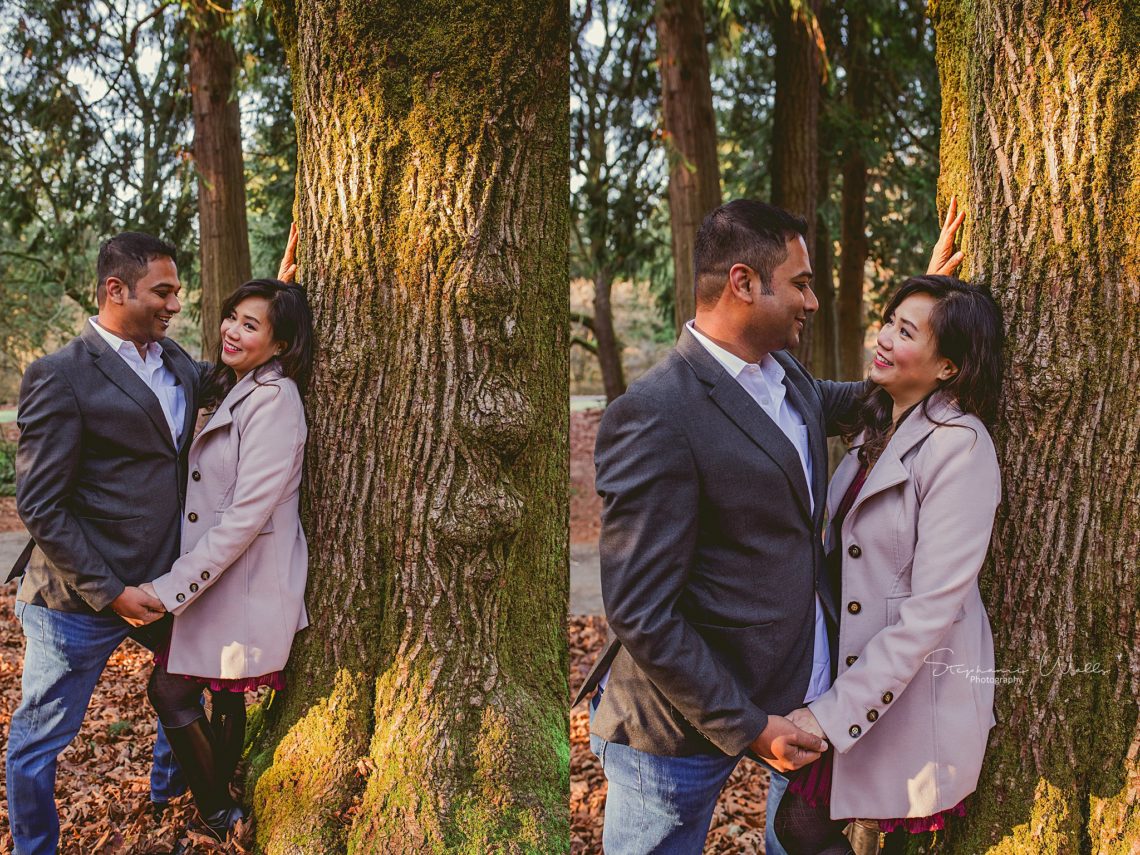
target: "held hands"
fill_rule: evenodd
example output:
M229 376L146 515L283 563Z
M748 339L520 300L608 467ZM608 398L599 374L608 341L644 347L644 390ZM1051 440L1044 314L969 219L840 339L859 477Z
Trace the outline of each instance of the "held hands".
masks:
M956 195L952 199L938 239L932 251L930 262L927 269L926 274L951 275L960 266L964 259L964 253L960 251L954 252L955 235L965 219L965 212L958 212Z
M146 625L155 621L162 617L165 612L165 608L160 600L154 594L153 586L147 583L140 587L128 586L122 592L111 604L111 608L130 625L137 627ZM149 589L149 594L145 589Z
M787 716L788 720L802 730L810 734L826 739L826 735L819 724L816 718L809 708L806 707L795 710Z
M297 266L295 262L295 255L298 238L298 227L294 221L291 225L287 246L280 264L277 279L283 282L289 283L293 282L297 270Z
M752 751L778 771L786 772L798 769L818 759L828 747L827 742L820 737L804 731L788 718L770 714L767 725L750 746Z

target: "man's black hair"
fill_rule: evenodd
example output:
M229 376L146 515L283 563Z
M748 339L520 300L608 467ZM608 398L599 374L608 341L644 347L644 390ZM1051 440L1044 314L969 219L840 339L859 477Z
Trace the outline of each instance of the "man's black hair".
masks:
M729 202L712 211L704 218L696 237L693 256L695 297L698 305L714 305L722 294L728 272L734 264L743 263L757 272L761 283L761 294L771 294L771 279L774 269L787 259L787 242L798 235L807 236L806 220L781 208L753 200L742 199Z
M156 258L167 257L176 260L176 249L171 245L148 234L136 232L124 232L107 240L100 246L97 265L97 302L101 305L106 295L107 279L113 277L122 281L127 285L129 293L134 296L137 283L145 274L149 263Z

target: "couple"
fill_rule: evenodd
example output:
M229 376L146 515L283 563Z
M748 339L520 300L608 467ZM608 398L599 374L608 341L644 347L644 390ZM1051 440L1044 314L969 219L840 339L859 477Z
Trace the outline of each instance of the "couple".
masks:
M222 306L216 363L195 362L165 332L180 307L175 248L149 235L127 232L105 241L98 256L98 313L66 347L29 365L23 377L18 410L17 508L32 538L12 574L23 573L15 610L26 637L21 704L11 718L6 767L10 827L17 855L44 855L57 851L60 827L53 797L57 757L80 730L92 691L110 655L129 636L157 654L147 691L162 724L156 745L151 797L160 804L181 788L162 781L172 748L208 832L221 840L242 815L228 790L244 743L244 691L267 685L279 690L294 634L308 623L303 601L308 553L297 506L306 429L302 398L312 365L312 320L302 288L279 280L254 280L239 287ZM278 276L292 279L295 230ZM201 706L205 688L210 688L210 717ZM194 433L199 408L205 409L201 431Z
M985 424L994 414L1000 379L1001 330L997 306L981 289L940 274L908 279L887 306L868 382L815 381L785 349L796 346L807 316L817 309L803 219L761 202L737 200L712 211L700 226L694 253L697 312L668 357L607 408L596 439L596 483L604 502L600 548L603 598L614 639L599 659L574 703L591 693L591 746L608 780L604 835L606 853L700 853L719 792L745 754L792 778L778 808L770 798L769 825L789 853L877 852L881 830L937 828L975 787L992 717L993 688L951 668L935 672L927 657L983 669L994 667L992 637L977 585L999 498L999 466ZM952 204L930 270L949 274L962 259L952 248L961 220ZM855 441L827 488L826 435ZM786 780L773 774L774 796Z

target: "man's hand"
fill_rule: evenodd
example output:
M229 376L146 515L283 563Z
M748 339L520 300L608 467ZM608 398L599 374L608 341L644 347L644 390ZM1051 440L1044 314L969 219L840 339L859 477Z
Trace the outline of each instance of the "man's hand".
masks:
M295 276L297 268L295 261L295 255L298 238L298 227L294 221L291 225L287 246L280 264L277 279L283 282L291 283Z
M940 235L932 251L930 262L926 274L951 275L960 266L964 259L964 252L954 252L955 235L965 219L965 212L958 213L956 196L953 196Z
M787 717L795 726L808 733L819 737L826 740L826 735L814 715L809 708L805 707L793 711Z
M767 725L751 744L750 749L758 756L778 771L787 772L800 768L818 759L828 746L825 740L802 730L786 718L770 714Z
M151 623L162 617L165 612L165 608L160 600L153 596L153 587L151 587L152 594L148 594L139 587L127 586L123 591L111 604L111 608L130 625L137 627Z

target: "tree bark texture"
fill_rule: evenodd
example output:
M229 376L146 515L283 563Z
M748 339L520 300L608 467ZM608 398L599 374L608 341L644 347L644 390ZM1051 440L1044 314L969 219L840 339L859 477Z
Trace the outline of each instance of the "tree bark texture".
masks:
M662 108L670 168L668 191L675 279L675 323L677 334L695 314L695 285L693 269L693 250L696 234L705 215L722 204L715 116L713 112L708 52L705 37L705 24L701 0L660 0L656 16L659 73L661 77Z
M997 687L996 717L982 778L967 819L950 830L947 851L959 853L1132 853L1140 843L1140 729L1137 724L1140 689L1140 572L1137 561L1137 532L1140 528L1140 306L1140 225L1140 17L1129 3L974 0L940 0L934 7L943 102L940 197L943 208L955 192L967 210L964 245L970 278L990 284L1004 313L1006 382L996 433L1005 490L982 587L994 630L997 664L1014 681Z
M860 139L853 139L848 142L842 166L841 212L841 250L838 305L838 320L839 380L861 380L865 374L864 343L865 326L864 301L865 269L869 251L866 229L866 203L867 165ZM867 20L863 14L852 14L848 20L847 101L853 118L860 123L866 122L871 108L872 86L868 67Z
M221 304L238 285L251 278L251 268L246 209L245 181L240 123L240 113L236 90L237 59L232 43L223 30L229 24L231 0L193 0L188 11L190 34L189 74L194 128L194 156L198 177L201 295L200 306L203 352L210 359L218 348Z
M615 333L611 300L612 280L607 270L601 269L594 276L594 333L597 340L597 355L600 365L607 402L611 402L625 392L625 385L620 346Z
M820 104L822 39L816 17L822 0L780 0L776 5L776 15L773 32L776 47L771 168L772 203L805 218L808 224L807 247L814 248L816 226L818 123ZM796 356L806 364L811 364L813 317L803 332Z
M302 508L310 539L309 612L313 624L294 643L289 692L274 701L252 763L257 846L266 853L557 852L569 847L566 611L568 596L568 115L567 4L498 0L458 6L451 2L345 4L331 0L284 0L273 5L292 67L298 136L299 280L309 289L318 332L318 370L307 400L310 433Z

